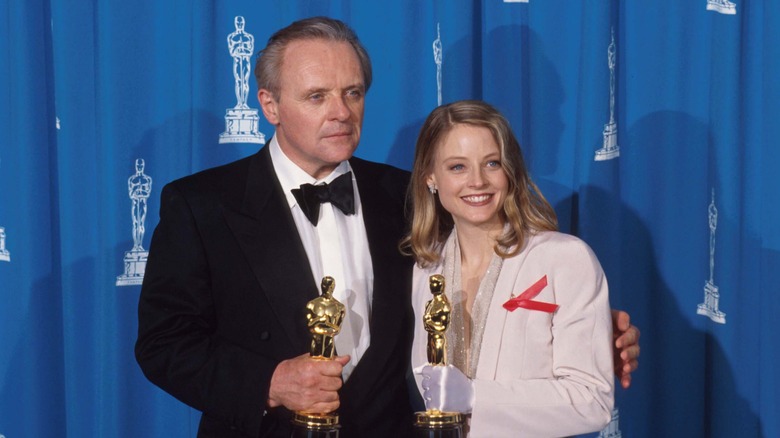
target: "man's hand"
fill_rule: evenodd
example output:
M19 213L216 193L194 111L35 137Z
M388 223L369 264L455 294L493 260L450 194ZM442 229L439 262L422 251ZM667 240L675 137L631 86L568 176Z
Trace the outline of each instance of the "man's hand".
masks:
M283 406L290 410L317 413L325 413L335 411L340 405L337 391L342 387L341 375L343 366L350 360L350 356L338 356L331 360L315 360L307 353L295 358L283 361L279 364L272 375L267 403L269 407Z
M639 342L640 332L638 328L630 324L630 317L626 312L612 309L614 349L614 358L615 374L619 378L623 388L628 388L631 383L631 373L638 368L638 358L640 354L640 349Z

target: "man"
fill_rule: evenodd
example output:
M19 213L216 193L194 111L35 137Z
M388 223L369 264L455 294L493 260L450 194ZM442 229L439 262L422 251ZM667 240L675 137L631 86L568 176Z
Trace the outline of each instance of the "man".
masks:
M396 246L403 235L406 171L352 157L360 138L365 94L371 83L370 58L351 29L340 21L320 17L296 22L272 35L257 62L258 96L264 115L277 129L269 144L251 157L172 182L162 190L159 224L153 235L139 306L139 336L136 346L136 357L148 379L185 403L203 412L198 437L290 437L290 411L328 412L339 409L342 438L408 436L411 419L406 373L412 324L410 307L411 259L400 255ZM318 295L318 285L325 274L336 278L335 297L346 305L346 318L336 342L337 357L332 361L313 361L309 356L310 335L306 322L306 303ZM630 373L635 367L637 330L631 330L623 339L627 361L615 361ZM346 188L349 200L337 187Z

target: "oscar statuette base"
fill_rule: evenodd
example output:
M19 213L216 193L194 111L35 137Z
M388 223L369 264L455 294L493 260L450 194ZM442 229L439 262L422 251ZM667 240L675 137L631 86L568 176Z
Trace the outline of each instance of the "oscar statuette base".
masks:
M336 413L325 414L307 413L295 412L292 419L293 427L291 438L339 438L339 417Z
M225 121L226 125L226 131L219 135L219 144L230 143L250 143L265 144L265 135L258 130L259 115L257 109L249 108L233 108L226 111Z
M453 412L443 412L436 410L431 410L423 412L416 412L415 419L413 438L463 438L463 418L462 414Z
M125 252L124 261L124 273L116 278L116 286L124 286L141 285L143 282L146 264L149 252L144 250L132 250Z

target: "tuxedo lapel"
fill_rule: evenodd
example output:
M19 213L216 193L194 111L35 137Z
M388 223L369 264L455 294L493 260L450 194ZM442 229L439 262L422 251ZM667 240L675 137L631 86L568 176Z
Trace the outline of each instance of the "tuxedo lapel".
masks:
M314 280L307 257L287 203L273 169L267 145L252 158L248 169L243 197L235 199L235 204L227 203L224 213L227 222L245 255L258 282L280 324L289 338L294 350L305 349L311 339L305 320L305 307L308 301L319 295L318 287Z

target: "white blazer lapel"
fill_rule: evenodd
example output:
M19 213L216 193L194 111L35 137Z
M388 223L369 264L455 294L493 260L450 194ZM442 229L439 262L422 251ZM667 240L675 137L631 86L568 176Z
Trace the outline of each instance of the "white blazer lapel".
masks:
M516 256L505 260L502 267L491 302L482 343L476 377L480 379L496 380L498 376L500 355L502 348L523 348L525 334L520 328L525 327L528 316L528 312L510 312L503 307L504 303L511 299L517 288L518 274L527 255L527 251L525 250Z

